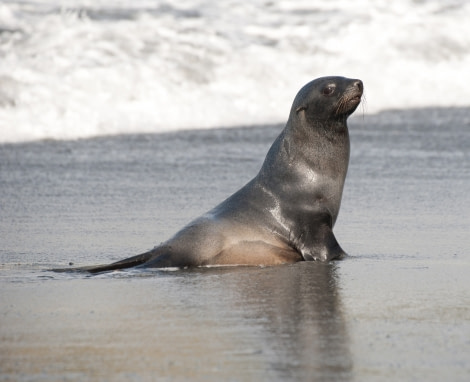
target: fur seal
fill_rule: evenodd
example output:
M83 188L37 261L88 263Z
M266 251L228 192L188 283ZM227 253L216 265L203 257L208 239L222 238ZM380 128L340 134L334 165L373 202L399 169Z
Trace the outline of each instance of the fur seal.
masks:
M294 100L286 126L272 145L258 174L241 189L210 211L188 224L167 241L145 253L110 264L72 269L94 273L133 267L186 267L216 265L271 265L313 260L328 261L346 256L333 234L333 228L339 212L342 194L349 161L350 146L347 119L358 107L363 93L363 81L341 77L322 77L309 82L299 91Z

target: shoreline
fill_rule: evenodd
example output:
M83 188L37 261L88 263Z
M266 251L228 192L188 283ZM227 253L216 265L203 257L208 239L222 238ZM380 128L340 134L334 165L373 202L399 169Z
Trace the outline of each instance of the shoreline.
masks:
M360 106L358 111L349 118L349 126L354 125L368 126L374 123L383 124L405 122L411 116L428 120L437 119L437 123L442 124L449 120L448 113L452 112L454 116L462 118L464 120L457 123L470 123L470 106L430 106L418 108L394 109L386 109L376 112L370 114L363 110L367 108L367 101L365 106ZM90 140L134 136L147 136L160 135L189 134L207 131L234 130L252 128L275 128L279 127L280 131L284 127L286 122L271 122L252 124L248 123L236 126L230 125L213 127L176 128L157 131L136 131L109 133L87 136L79 136L72 138L60 138L48 137L15 141L0 141L0 146L33 144L43 142L73 142ZM289 113L286 110L286 119Z

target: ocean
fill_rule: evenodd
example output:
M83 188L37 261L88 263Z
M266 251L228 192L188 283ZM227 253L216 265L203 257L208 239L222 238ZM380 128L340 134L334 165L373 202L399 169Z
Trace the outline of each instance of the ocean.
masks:
M467 381L470 373L470 99L467 85L470 39L466 26L470 10L468 1L280 1L276 2L194 1L32 1L1 2L0 16L0 381L391 381ZM294 96L300 87L315 77L336 74L363 79L366 97L349 121L351 157L340 213L333 232L349 258L327 264L308 262L272 267L231 267L176 270L131 270L94 275L55 273L49 269L112 262L150 249L243 186L256 175L272 142L283 128Z
M366 92L366 113L399 108L469 106L470 92L467 82L470 75L470 39L467 24L470 14L470 0L328 1L276 1L254 0L249 2L193 0L169 1L145 0L31 0L15 1L3 0L0 4L0 142L16 142L43 139L70 139L127 133L154 133L190 129L227 127L284 122L296 91L311 79L327 75L340 75L364 80Z

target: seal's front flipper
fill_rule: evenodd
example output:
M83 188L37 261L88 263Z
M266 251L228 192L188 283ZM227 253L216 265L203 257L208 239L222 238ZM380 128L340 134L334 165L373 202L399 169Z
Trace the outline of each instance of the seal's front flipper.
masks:
M102 265L94 266L77 267L73 268L52 269L52 271L57 272L80 272L97 273L110 271L123 269L135 267L143 264L155 256L154 251L150 251L145 253L128 258L114 263Z
M342 259L348 255L344 251L340 246L335 237L330 226L324 225L317 233L315 236L315 241L310 245L300 252L301 253L305 261L326 261Z

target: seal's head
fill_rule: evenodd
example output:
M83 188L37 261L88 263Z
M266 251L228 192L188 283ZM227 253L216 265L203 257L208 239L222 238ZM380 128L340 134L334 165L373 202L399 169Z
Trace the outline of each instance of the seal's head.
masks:
M291 117L304 118L308 124L331 121L340 121L344 122L348 116L352 114L360 103L363 92L363 84L361 80L334 76L336 77L322 77L314 80L304 86L298 93L294 100L291 111Z

